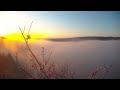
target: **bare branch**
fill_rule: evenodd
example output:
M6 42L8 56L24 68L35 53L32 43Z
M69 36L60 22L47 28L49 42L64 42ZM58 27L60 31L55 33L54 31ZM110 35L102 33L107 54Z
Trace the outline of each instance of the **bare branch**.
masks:
M22 30L20 29L20 26L19 28L25 41L26 45L31 54L31 53L35 60L35 59L40 68L40 69L47 79L49 79L49 78L42 67L42 64L37 60L36 56L34 54L31 50L25 37L23 32L22 32ZM32 22L30 27L31 29L32 23ZM30 29L29 30L30 31ZM30 33L28 32L28 33ZM33 22L33 21L32 21Z
M32 26L33 21L32 21L29 29L28 34L29 35L30 30Z
M23 34L25 30L25 25L24 27Z

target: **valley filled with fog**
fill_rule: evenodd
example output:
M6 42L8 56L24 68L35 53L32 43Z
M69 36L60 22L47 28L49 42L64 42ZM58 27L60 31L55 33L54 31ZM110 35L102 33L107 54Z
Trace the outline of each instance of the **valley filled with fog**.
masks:
M107 66L112 65L111 69L110 71L106 73L102 73L104 76L104 78L109 78L111 79L116 78L120 78L120 69L119 71L120 65L120 40L110 40L106 41L94 40L89 40L83 41L85 40L74 42L71 41L67 42L57 42L44 40L44 41L37 40L37 42L31 43L29 43L29 45L31 49L37 58L37 59L42 60L41 54L42 48L43 46L44 48L45 57L47 58L51 52L51 56L50 60L59 63L67 63L65 62L71 63L72 67L75 68L77 75L76 73L76 78L79 78L84 79L84 78L88 79L91 72L96 69L99 65L103 65L105 64ZM14 58L17 52L18 58L18 60L23 62L24 63L30 63L29 58L30 60L30 55L28 49L27 51L26 46L24 42L6 41L4 41L8 39L3 39L5 40L1 40L0 45L0 53L5 53L3 54L11 53Z

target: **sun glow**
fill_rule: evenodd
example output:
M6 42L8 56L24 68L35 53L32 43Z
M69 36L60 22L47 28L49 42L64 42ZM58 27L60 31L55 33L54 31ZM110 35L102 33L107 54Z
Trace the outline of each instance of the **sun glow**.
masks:
M41 17L39 21L38 18L39 17L35 17L30 14L26 13L27 12L17 11L1 11L0 14L0 36L2 36L8 38L10 40L24 41L24 39L21 33L20 34L21 30L20 32L19 27L23 30L25 26L25 36L27 36L28 30L29 30L31 21L33 21L33 22L30 33L31 37L32 38L28 41L32 42L35 41L35 38L45 38L49 37L54 36L53 26L52 27L51 23L47 22L47 19L46 21L42 18Z
M28 23L29 21L30 23L30 17L29 17L25 14L18 12L12 11L14 12L10 11L4 11L2 12L1 10L0 15L0 36L3 36L7 34L19 32L16 30L18 30L18 26L22 27L20 26L22 25L26 25L27 27Z
M23 36L22 37L22 33L12 33L14 34L10 34L4 35L5 38L13 41L25 42L25 40ZM27 41L32 42L37 42L37 39L41 39L41 41L45 40L43 39L46 38L46 35L42 33L38 34L36 33L32 34L34 33L30 34L30 39ZM27 34L24 34L25 38L27 38Z

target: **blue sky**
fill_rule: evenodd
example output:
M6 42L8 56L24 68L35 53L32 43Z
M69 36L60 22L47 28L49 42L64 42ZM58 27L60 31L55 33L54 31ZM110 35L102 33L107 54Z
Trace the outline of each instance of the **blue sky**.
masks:
M82 36L87 35L103 35L107 36L105 35L112 36L119 36L120 34L120 12L118 11L51 11L53 12L48 11L50 12L36 12L32 14L36 16L37 17L42 17L42 18L55 26L57 26L57 27L62 29L60 31L61 33L68 32L69 35L67 36L74 34L73 36L76 35L74 36L84 35ZM57 29L56 30L57 32Z
M54 37L69 37L86 36L120 36L120 11L26 11L22 12L17 12L18 14L22 13L22 15L16 15L17 18L19 18L18 16L26 15L23 20L27 20L26 17L30 20L26 21L29 25L32 20L34 21L32 29L33 32L43 33L50 34L47 36ZM14 26L15 28L15 25Z

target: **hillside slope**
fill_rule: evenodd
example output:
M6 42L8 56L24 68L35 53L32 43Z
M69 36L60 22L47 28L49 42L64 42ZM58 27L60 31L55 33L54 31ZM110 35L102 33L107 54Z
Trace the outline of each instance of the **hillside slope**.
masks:
M25 77L25 73L19 68L18 67L11 55L9 53L8 55L0 54L0 79L22 79L20 78L24 79Z

